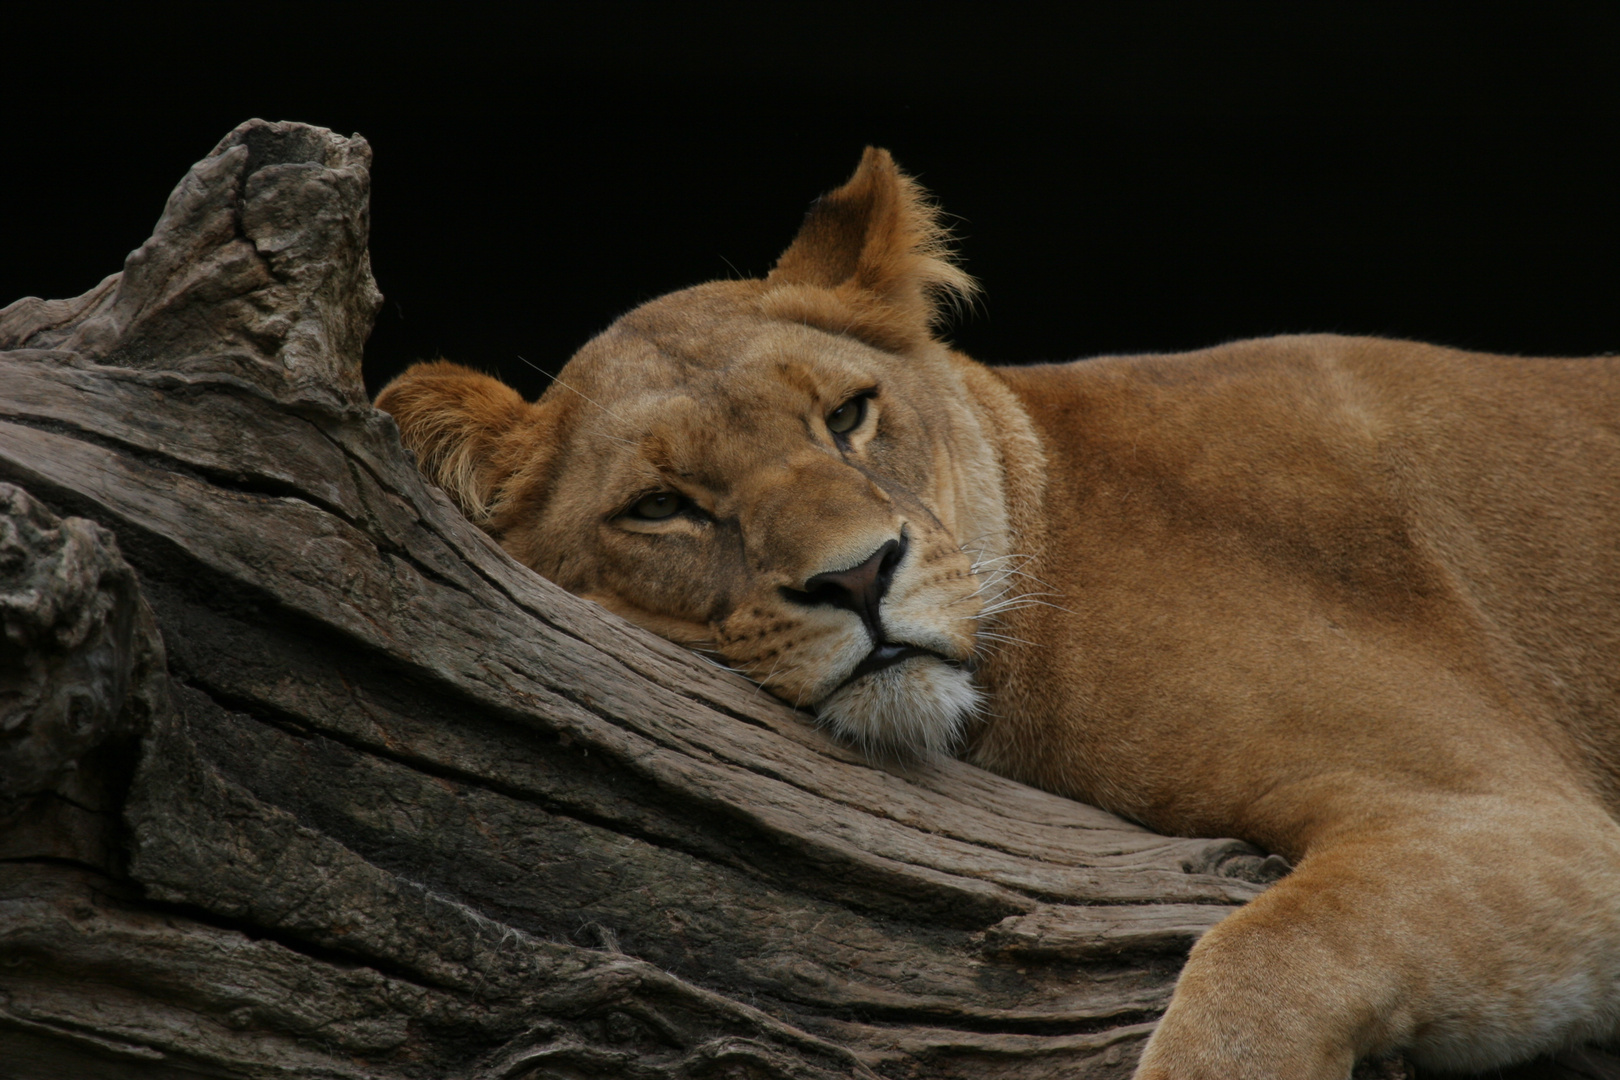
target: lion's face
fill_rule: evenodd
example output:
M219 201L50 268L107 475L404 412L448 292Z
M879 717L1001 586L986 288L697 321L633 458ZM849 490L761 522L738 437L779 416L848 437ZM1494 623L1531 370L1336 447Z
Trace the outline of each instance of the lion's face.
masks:
M978 702L971 678L981 614L999 579L1008 530L995 478L999 465L958 363L928 334L905 326L890 307L862 310L820 282L781 274L805 239L804 234L768 281L718 282L672 294L633 310L581 350L534 406L489 378L445 363L415 367L380 396L430 473L515 556L558 584L748 677L790 704L810 707L841 735L863 744L926 750L948 749ZM927 281L911 283L920 302Z
M530 514L517 518L501 537L511 552L562 586L738 671L790 703L810 706L846 734L864 740L934 746L945 744L974 702L969 673L981 600L957 507L948 494L951 423L927 417L917 404L962 392L943 372L819 328L761 317L745 293L720 285L675 294L630 314L580 352L548 394L571 415L566 438Z

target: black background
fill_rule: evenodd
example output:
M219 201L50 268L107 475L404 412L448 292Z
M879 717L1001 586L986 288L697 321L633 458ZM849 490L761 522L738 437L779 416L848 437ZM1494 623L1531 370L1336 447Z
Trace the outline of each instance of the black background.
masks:
M1420 338L1469 348L1524 354L1582 354L1620 350L1620 72L1620 5L1525 5L1517 16L1432 5L1136 4L1060 8L968 5L594 5L587 14L501 14L462 7L381 9L274 4L53 9L2 25L7 153L0 169L0 304L22 295L73 296L91 287L147 236L172 185L232 127L250 116L304 121L367 136L375 152L372 244L375 275L387 299L367 351L372 390L410 361L443 354L499 373L532 396L545 382L518 357L553 371L584 341L637 301L708 278L766 273L815 195L843 181L866 143L884 145L955 214L966 266L986 287L983 303L949 332L973 356L997 363L1188 348L1259 334L1326 330Z

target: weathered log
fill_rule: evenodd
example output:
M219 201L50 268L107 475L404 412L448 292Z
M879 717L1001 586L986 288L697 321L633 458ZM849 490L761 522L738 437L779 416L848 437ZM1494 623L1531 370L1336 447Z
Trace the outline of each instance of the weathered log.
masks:
M21 300L0 312L0 482L0 611L7 635L0 680L0 1074L8 1077L1127 1076L1195 937L1284 869L1237 841L1172 839L952 761L877 763L832 743L800 715L729 674L559 590L513 562L416 474L388 417L369 408L359 374L361 348L379 300L366 253L370 149L319 128L252 121L235 130L179 184L152 238L92 292L71 301Z

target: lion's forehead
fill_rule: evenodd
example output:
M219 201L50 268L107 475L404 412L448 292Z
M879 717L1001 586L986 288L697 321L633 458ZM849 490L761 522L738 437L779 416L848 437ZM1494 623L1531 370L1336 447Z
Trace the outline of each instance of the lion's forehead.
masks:
M614 407L622 419L621 445L635 446L640 454L666 455L672 464L683 456L701 459L738 452L751 445L763 450L787 435L801 440L806 430L800 416L804 407L804 397L764 380L748 380L741 382L698 383L666 390L644 390Z
M563 452L572 489L584 493L588 488L593 502L616 503L644 491L670 486L690 492L689 483L723 497L806 447L806 426L791 414L791 401L775 400L764 386L751 393L734 387L691 385L667 389L642 387L611 397L584 391L591 401L580 400Z
M562 379L578 388L584 399L579 408L597 415L584 429L595 434L594 440L634 456L653 459L659 468L697 469L705 462L753 460L765 461L807 441L811 434L811 416L873 386L877 380L868 370L780 352L739 358L721 369L695 369L642 357L616 379L609 368L595 373L595 379L573 383L565 369ZM646 374L649 367L659 368L658 378Z
M682 395L732 406L764 405L777 398L801 402L843 392L846 386L871 381L890 358L861 343L811 327L773 320L751 319L734 326L702 319L679 331L661 323L651 330L634 321L634 312L584 347L564 369L561 377L601 400L656 403L665 397Z

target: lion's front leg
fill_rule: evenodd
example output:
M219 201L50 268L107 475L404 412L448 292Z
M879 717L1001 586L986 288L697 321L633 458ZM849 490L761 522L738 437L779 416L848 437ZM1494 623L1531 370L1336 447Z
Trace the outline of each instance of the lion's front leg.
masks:
M1532 801L1480 795L1413 799L1397 820L1348 829L1308 853L1295 872L1212 930L1192 951L1169 1009L1145 1050L1137 1076L1146 1080L1344 1080L1360 1057L1401 1049L1421 1067L1469 1072L1512 1063L1573 1043L1606 1040L1620 1033L1620 828L1595 804L1549 796Z

